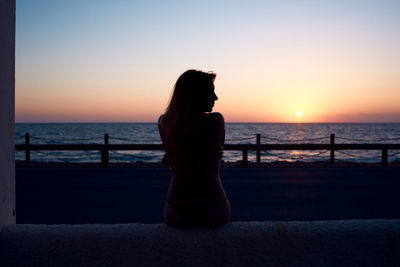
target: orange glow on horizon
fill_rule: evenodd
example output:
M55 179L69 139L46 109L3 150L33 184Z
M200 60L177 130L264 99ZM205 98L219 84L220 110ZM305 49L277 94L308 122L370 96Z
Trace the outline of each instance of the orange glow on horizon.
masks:
M301 1L292 1L288 4L281 1L254 1L231 4L220 1L213 2L213 8L195 1L161 5L146 1L139 4L134 1L123 1L118 4L109 1L93 4L88 0L76 5L63 0L32 4L28 1L17 1L15 60L15 122L99 121L110 122L157 121L159 115L165 111L173 86L180 74L189 69L212 71L217 74L215 91L218 97L214 111L221 112L227 122L400 122L400 22L398 14L399 4L395 1L368 1L362 5L341 1L317 1L309 8ZM301 109L302 116L295 115Z

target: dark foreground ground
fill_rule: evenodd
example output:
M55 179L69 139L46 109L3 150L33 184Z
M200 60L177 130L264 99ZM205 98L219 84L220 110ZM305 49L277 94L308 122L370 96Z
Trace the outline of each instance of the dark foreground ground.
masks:
M221 177L232 206L232 221L301 220L368 219L380 219L385 218L400 219L400 168L351 167L353 168L221 168ZM162 222L164 202L170 178L170 174L167 168L109 168L55 167L51 168L35 167L16 167L16 193L17 223L66 224L99 223L127 223L134 222L149 223Z

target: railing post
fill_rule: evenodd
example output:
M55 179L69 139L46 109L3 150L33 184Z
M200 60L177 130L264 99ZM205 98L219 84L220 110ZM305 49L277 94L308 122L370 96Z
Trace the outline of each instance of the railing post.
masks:
M261 160L260 150L257 150L256 153L256 161L258 164L262 161ZM261 136L260 134L256 134L256 144L259 145L260 145L261 141L260 143Z
M101 166L106 168L109 162L109 152L107 148L104 148L101 152ZM109 136L108 134L104 134L104 144L107 145L108 145L109 141Z
M335 158L335 152L334 148L335 138L335 134L331 134L330 137L330 142L331 146L330 153L330 164L334 164Z
M243 150L243 159L242 161L243 167L247 167L248 163L248 150Z
M30 135L29 133L25 133L25 142L26 148L25 152L26 156L25 162L30 162L30 151L29 147L30 143Z
M382 151L382 164L381 162L382 167L388 167L388 150L387 148L383 148Z

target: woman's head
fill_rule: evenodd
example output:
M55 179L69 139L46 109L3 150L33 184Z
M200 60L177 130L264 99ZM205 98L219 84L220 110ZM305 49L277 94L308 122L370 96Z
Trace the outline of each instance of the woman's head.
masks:
M170 127L174 125L178 126L179 121L183 123L185 129L189 120L199 114L206 112L211 112L215 102L218 98L214 92L214 81L216 77L216 73L208 72L208 73L197 70L188 70L182 74L175 83L174 90L165 114L168 123Z
M178 79L175 85L173 94L167 112L171 109L177 109L184 113L188 113L211 112L215 101L218 99L214 92L214 82L216 74L212 73L208 73L196 70L188 70L181 75Z

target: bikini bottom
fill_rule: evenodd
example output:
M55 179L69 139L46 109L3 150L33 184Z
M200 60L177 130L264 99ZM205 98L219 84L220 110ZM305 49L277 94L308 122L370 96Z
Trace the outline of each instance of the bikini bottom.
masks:
M175 209L179 214L181 219L180 227L211 227L220 225L218 215L213 214L214 209L219 206L225 204L228 200L227 196L225 199L219 202L212 204L200 204L178 205L173 203L167 200L166 201L167 204Z

